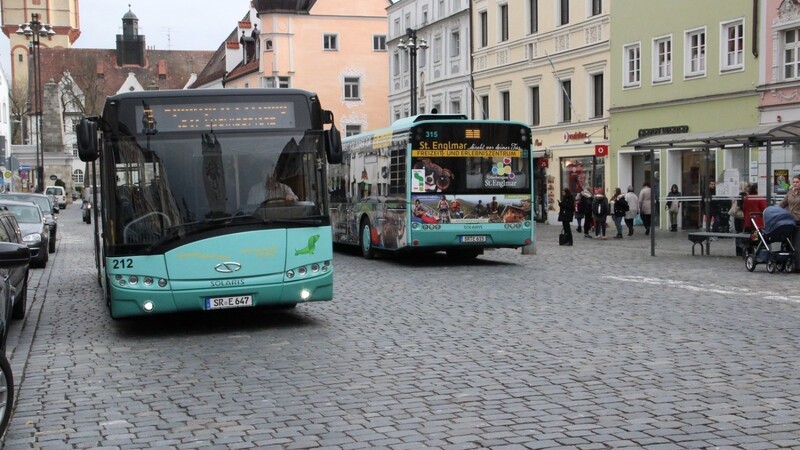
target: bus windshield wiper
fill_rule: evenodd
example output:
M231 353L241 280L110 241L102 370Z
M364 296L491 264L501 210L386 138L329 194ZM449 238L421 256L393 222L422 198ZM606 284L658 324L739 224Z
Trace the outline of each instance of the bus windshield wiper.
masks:
M309 225L316 225L318 226L323 224L322 220L318 218L287 219L267 219L269 218L263 220L264 223L273 224L286 224Z

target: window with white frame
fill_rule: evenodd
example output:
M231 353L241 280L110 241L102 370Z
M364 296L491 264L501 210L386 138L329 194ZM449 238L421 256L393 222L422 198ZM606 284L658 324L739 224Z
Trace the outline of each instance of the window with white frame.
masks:
M790 80L800 78L800 28L795 28L786 30L783 33L783 50L784 80Z
M641 84L641 52L640 43L626 45L623 50L624 53L623 58L624 63L623 72L624 76L623 81L623 87L627 88L634 87L639 87Z
M592 101L591 106L591 117L596 118L603 117L605 108L604 95L603 97L604 87L604 74L601 73L590 75L591 81L591 86L590 97Z
M401 33L401 23L399 18L396 18L394 21L394 32L395 36L399 36Z
M450 113L453 114L460 114L461 112L461 104L460 100L456 99L457 100L451 100L450 105Z
M72 174L72 181L75 183L83 183L84 181L84 175L83 171L79 169L75 169Z
M337 35L335 34L324 34L323 39L323 49L329 51L333 51L338 50Z
M591 0L591 15L594 16L602 14L602 0Z
M511 113L510 96L510 91L502 91L501 94L501 102L502 120L506 120L506 121L510 120Z
M345 126L345 136L347 137L355 135L360 134L362 129L361 125L354 125L350 124Z
M360 77L344 77L344 100L360 100Z
M508 4L499 5L498 13L499 27L499 32L498 41L503 42L508 41L509 37L509 19Z
M528 30L530 34L537 33L539 28L539 0L528 0Z
M481 116L483 120L487 120L489 117L489 97L488 95L484 95L480 97L480 102L482 110L481 112Z
M691 77L704 76L706 73L706 33L705 29L687 31L685 37L685 77Z
M488 15L487 11L483 11L479 13L480 29L480 47L483 48L488 46Z
M460 34L459 30L453 30L450 35L450 57L458 57L460 54Z
M386 35L373 35L373 51L385 51L387 50L386 39Z
M571 102L571 80L561 80L561 101L559 106L561 107L561 122L566 123L571 122L572 103Z
M540 86L531 86L529 89L530 93L531 111L531 125L536 126L541 125L541 113L540 106L541 102L540 93Z
M445 15L445 1L443 0L438 0L438 18L442 19Z
M423 68L426 66L427 54L427 49L423 49L421 48L417 50L417 62L418 68Z
M559 25L564 25L569 24L569 0L559 0Z
M653 50L653 83L669 82L672 78L672 38L670 36L654 39Z
M743 20L734 21L722 24L721 35L721 43L723 47L721 53L722 58L721 65L721 71L739 70L744 69L744 24Z

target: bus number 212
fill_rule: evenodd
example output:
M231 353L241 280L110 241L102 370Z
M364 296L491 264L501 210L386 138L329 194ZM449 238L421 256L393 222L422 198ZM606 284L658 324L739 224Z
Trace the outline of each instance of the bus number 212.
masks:
M116 259L112 260L112 268L115 269L120 269L133 268L133 263L132 259L128 258L124 258L126 259Z

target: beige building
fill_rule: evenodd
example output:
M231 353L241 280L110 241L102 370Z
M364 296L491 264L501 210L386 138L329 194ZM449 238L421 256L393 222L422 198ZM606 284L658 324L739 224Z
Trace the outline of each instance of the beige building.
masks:
M603 185L608 196L616 186L607 186L609 165L605 164L608 152L608 104L610 71L609 52L610 1L596 0L575 1L561 0L556 1L522 0L515 1L475 0L472 5L472 64L475 96L474 116L519 121L529 124L533 130L537 185L535 203L537 220L555 219L557 212L557 200L564 186L575 192L591 185Z
M39 21L44 24L51 25L54 33L50 36L40 38L40 46L48 48L70 48L80 35L79 24L78 2L74 0L0 0L0 6L2 10L3 32L10 40L12 86L27 86L31 51L29 38L17 33L20 24L31 22L32 14L39 14Z
M288 87L309 90L318 94L324 108L333 111L337 126L347 135L388 126L388 91L387 15L386 9L391 3L387 0L360 0L356 2L345 2L338 0L311 0L302 2L268 1L253 0L249 13L238 24L236 31L218 52L224 52L224 58L215 58L224 70L205 70L193 87L216 87L221 83L227 88L269 87Z

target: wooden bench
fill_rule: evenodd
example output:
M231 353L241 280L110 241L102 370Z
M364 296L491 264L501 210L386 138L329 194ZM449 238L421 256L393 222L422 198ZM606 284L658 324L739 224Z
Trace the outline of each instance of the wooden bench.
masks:
M701 251L701 255L705 255L705 250L703 244L710 240L713 237L723 239L736 238L749 239L751 234L745 233L732 233L714 232L700 231L698 232L692 232L688 233L688 239L693 243L692 248L692 255L695 255L695 248L699 243ZM710 245L707 252L710 256Z

